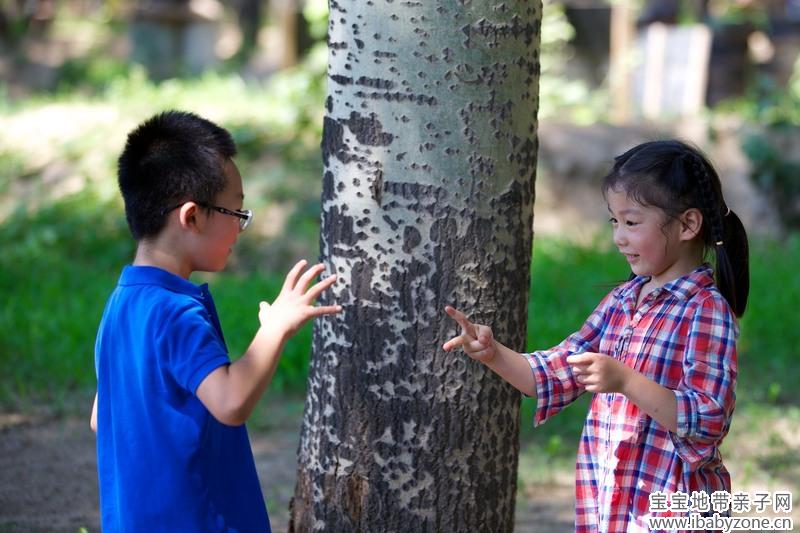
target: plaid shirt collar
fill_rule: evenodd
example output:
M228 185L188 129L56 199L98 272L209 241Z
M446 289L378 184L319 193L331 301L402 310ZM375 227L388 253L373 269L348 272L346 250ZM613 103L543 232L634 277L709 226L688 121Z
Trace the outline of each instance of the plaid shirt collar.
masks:
M682 300L689 299L692 295L701 290L714 285L713 269L708 263L704 263L691 272L668 283L657 289L663 292L671 292L677 299ZM628 298L632 298L635 300L642 286L650 280L650 276L638 276L617 288L614 292L616 297L621 300Z

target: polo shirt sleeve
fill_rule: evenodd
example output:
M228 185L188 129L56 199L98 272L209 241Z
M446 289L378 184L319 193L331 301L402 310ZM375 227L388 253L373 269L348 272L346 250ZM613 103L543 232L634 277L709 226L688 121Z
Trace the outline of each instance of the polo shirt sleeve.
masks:
M534 425L538 426L577 399L586 389L575 380L571 367L566 360L569 355L585 352L599 352L600 341L607 321L607 316L615 297L613 292L605 297L587 319L580 330L570 335L559 344L551 349L524 354L530 364L536 384L537 406L534 416Z
M737 358L735 346L737 327L730 308L721 296L712 296L701 302L693 317L683 364L683 377L679 387L674 391L677 401L677 431L670 434L677 453L690 465L696 464L710 457L730 427L735 401L735 386L737 374Z
M221 337L217 331L207 310L198 302L193 300L177 309L165 331L168 348L165 362L168 371L179 386L194 394L199 385L211 371L230 362L227 350Z

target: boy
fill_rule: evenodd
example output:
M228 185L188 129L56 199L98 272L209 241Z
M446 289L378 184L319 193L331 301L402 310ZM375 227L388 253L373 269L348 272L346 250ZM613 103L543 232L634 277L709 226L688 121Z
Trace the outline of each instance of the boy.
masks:
M232 159L237 151L229 132L194 114L172 111L154 116L131 132L119 161L118 178L129 226L138 248L132 265L126 267L107 303L98 331L95 354L98 385L90 425L96 431L102 526L103 531L270 531L269 521L244 424L271 379L286 340L311 318L341 311L339 306L313 307L313 300L336 281L335 275L306 288L325 268L320 264L305 270L305 261L298 262L287 276L282 290L272 305L260 302L260 327L244 356L231 364L208 285L198 286L187 280L193 271L222 271L240 231L248 227L253 213L241 209L244 197L241 177Z

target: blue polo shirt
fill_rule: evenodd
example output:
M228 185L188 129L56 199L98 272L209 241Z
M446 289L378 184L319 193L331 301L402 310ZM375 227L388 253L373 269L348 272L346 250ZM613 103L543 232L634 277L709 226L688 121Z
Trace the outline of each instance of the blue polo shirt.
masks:
M195 395L197 387L211 371L230 362L215 307L206 284L201 287L166 271L153 267L125 266L117 286L106 304L96 340L95 361L98 382L97 445L102 531L225 531L270 532L269 521L245 425L234 427L219 423Z

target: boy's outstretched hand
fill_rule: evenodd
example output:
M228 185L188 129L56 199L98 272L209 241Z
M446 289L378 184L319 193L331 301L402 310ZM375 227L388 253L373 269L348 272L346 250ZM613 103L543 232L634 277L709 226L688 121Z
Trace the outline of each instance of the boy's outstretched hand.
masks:
M287 275L281 291L272 304L264 301L260 302L259 320L262 327L271 328L278 328L288 336L292 335L308 321L316 317L340 312L342 307L338 305L322 306L313 306L315 299L336 281L337 275L332 275L320 281L308 288L311 281L324 271L325 267L322 263L315 265L304 272L302 272L308 261L300 260L290 271Z
M260 302L259 319L261 326L244 355L233 363L220 366L209 373L197 387L196 395L213 416L221 423L234 426L245 423L275 372L285 341L307 322L316 317L341 311L341 306L336 305L315 307L312 302L337 280L334 274L308 288L314 278L324 271L324 265L318 264L303 272L307 262L301 260L288 273L281 291L272 304Z
M490 363L494 358L497 352L497 348L491 328L487 326L471 323L463 313L450 306L446 306L445 310L448 315L458 322L462 329L461 335L448 340L443 346L444 351L449 351L460 346L468 356L485 364Z

